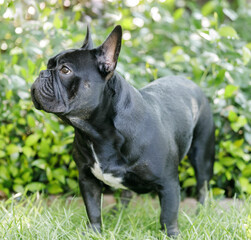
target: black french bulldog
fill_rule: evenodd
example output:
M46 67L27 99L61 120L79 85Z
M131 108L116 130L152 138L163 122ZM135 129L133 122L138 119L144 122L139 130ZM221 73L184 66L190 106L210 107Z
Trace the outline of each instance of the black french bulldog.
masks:
M88 28L84 43L81 48L63 51L48 61L47 70L41 71L39 76L31 87L32 100L37 109L56 114L61 119L75 128L74 151L74 159L78 167L80 191L83 197L90 222L90 228L96 231L101 232L101 195L104 184L117 188L128 189L140 193L156 192L159 196L161 208L160 220L162 229L170 236L178 234L177 217L178 213L180 189L179 185L178 168L179 163L187 154L194 168L197 180L197 188L199 195L199 201L203 203L205 196L205 188L213 174L214 154L214 126L213 119L209 104L201 89L193 82L182 77L170 76L161 78L138 90L125 81L115 70L121 46L122 30L120 25L116 27L101 46L94 48Z

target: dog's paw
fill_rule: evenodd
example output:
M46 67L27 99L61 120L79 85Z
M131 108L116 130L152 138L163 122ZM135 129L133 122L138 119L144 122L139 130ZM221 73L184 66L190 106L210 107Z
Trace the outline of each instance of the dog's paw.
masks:
M179 230L175 231L169 231L167 232L167 236L170 237L174 238L178 237L179 233L180 234Z
M162 233L163 232L169 237L176 238L180 233L178 228L177 227L173 227L173 228L162 229Z
M87 227L85 232L82 232L83 237L84 236L87 236L89 232L90 233L101 234L101 229L100 224L87 224Z

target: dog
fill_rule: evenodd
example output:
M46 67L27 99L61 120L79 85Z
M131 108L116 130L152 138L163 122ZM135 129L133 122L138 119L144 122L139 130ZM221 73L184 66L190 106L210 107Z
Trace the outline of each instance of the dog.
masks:
M88 26L84 43L80 49L73 49L64 51L49 59L46 70L41 71L31 88L32 101L37 109L55 114L64 121L74 127L75 132L73 157L79 172L79 186L86 208L89 220L89 228L101 233L101 197L103 186L109 185L113 188L118 188L133 191L140 194L154 192L159 196L161 211L160 217L161 229L166 232L168 236L175 236L179 234L177 219L180 199L180 191L178 171L179 162L187 155L195 171L199 201L203 204L205 197L205 191L213 174L214 154L214 123L208 100L199 87L193 82L183 77L169 76L157 79L138 91L119 74L115 71L121 47L122 29L118 24L100 47L94 48Z

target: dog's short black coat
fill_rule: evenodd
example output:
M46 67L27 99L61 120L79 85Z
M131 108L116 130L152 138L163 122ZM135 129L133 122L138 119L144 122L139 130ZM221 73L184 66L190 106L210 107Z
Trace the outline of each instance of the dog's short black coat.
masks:
M182 77L170 76L158 79L138 91L123 79L115 70L121 45L122 32L121 27L117 26L102 45L94 49L89 30L82 48L64 51L52 58L48 62L47 69L41 72L31 89L32 99L36 108L44 110L55 114L75 128L74 151L74 159L78 167L80 188L86 207L90 223L90 227L97 231L101 231L101 195L104 184L119 188L129 189L139 193L156 192L160 198L161 212L160 220L162 229L166 231L168 235L178 235L177 219L179 203L179 187L178 164L187 154L195 170L197 181L197 188L199 195L199 201L203 203L205 196L205 183L209 182L213 172L214 154L214 124L208 101L199 87L193 82Z

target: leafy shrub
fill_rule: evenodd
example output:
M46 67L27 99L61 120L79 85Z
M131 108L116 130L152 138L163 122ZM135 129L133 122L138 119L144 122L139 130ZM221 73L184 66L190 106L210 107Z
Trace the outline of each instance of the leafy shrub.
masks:
M94 42L100 44L116 24L121 24L124 30L122 50L117 70L131 83L138 88L157 78L165 75L180 74L190 78L202 87L212 104L216 127L216 161L214 171L215 175L211 183L215 195L233 196L235 194L251 193L251 166L250 162L251 142L251 120L250 79L251 39L244 26L246 22L250 22L250 7L242 1L234 11L227 1L209 1L200 9L194 1L164 1L134 2L135 7L130 7L123 1L116 1L102 5L100 11L105 14L93 16L94 10L76 2L71 6L63 6L61 2L46 1L42 2L31 2L27 5L12 1L2 1L0 11L1 20L0 45L1 50L0 61L0 121L0 189L8 195L12 192L17 192L43 190L51 194L77 190L77 170L70 154L73 135L73 129L65 125L52 115L34 109L30 99L29 88L41 69L44 69L47 59L63 49L80 47L84 37L85 19L89 19L87 13L92 15L92 30ZM195 183L194 172L187 158L180 164L180 181L186 194L193 195Z

